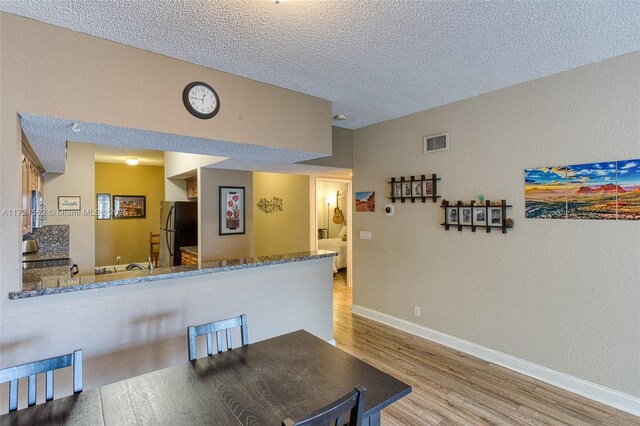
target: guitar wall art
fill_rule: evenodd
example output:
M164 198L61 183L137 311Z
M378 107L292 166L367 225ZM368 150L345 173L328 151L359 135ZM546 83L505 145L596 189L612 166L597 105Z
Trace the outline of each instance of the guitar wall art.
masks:
M336 197L336 208L334 209L333 222L335 224L340 224L344 222L344 216L340 208L339 207L339 200L341 195L339 191L338 190Z

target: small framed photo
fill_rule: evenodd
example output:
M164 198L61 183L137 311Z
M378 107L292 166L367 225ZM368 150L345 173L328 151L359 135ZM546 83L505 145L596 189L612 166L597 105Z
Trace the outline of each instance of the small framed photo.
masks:
M106 193L97 193L97 220L109 220L111 217L111 198L110 194Z
M463 207L461 208L460 209L460 224L465 225L471 225L472 223L472 207Z
M392 197L397 198L403 197L402 196L402 186L401 182L394 182L393 185L393 192Z
M489 210L490 220L490 224L493 226L502 226L502 208L500 207L490 207Z
M219 235L245 234L245 200L244 196L245 192L245 187L229 187L219 186Z
M411 182L412 188L412 192L411 196L414 197L422 197L423 195L423 182L421 181L413 181Z
M146 218L146 196L137 196L113 195L113 219L121 219Z
M401 181L402 187L402 196L405 197L411 197L412 192L412 188L411 181L403 181L402 183Z
M484 207L473 207L473 224L475 225L482 226L486 226L487 222L486 213L486 208Z
M458 213L458 207L448 207L446 208L447 218L446 223L450 225L455 224L456 226L459 222Z
M58 196L58 210L65 211L79 211L81 208L81 196Z
M433 181L431 180L426 180L422 182L423 187L423 191L422 192L423 196L433 196Z

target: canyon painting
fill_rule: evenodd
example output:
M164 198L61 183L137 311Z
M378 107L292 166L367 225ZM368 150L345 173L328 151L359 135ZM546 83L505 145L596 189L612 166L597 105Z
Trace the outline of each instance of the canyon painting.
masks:
M544 167L525 169L525 218L558 218L612 220L640 220L640 159L582 164L566 166Z
M562 167L542 167L530 169L525 169L525 218L541 218L545 219L554 218L566 218L567 204L567 183L566 179L567 169L563 165Z

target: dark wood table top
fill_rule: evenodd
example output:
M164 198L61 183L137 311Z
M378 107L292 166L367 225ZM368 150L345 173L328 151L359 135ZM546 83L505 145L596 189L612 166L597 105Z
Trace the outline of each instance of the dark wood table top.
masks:
M332 346L307 332L301 330L215 355L100 387L97 407L91 390L80 395L89 395L85 401L75 401L75 408L80 416L93 409L102 415L105 425L139 424L144 425L280 425L283 419L288 417L297 418L332 402L358 385L367 387L365 417L376 416L381 409L411 392L410 386ZM24 424L18 413L24 413L24 418L43 420L50 418L46 411L27 416L37 406L0 417L0 424ZM103 424L87 416L87 424ZM64 406L65 398L42 405L47 406L58 401Z

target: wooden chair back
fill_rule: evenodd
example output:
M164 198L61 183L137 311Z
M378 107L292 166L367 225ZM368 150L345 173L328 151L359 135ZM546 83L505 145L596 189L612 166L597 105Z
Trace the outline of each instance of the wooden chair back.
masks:
M342 426L344 425L342 416L349 411L349 420L346 424L350 426L361 426L362 422L364 404L366 395L366 388L356 385L355 389L336 401L316 411L311 413L300 420L294 421L289 417L282 422L282 426Z
M150 232L149 236L150 252L150 256L153 262L155 267L158 267L159 257L160 234L155 234Z
M19 379L28 377L28 406L32 406L36 404L36 396L37 374L46 373L45 380L46 392L45 390L46 401L51 401L54 397L54 370L72 366L73 368L73 389L74 393L82 392L83 387L82 382L82 350L77 350L72 353L59 356L43 360L36 361L0 370L0 383L4 383L9 382L9 412L17 410L18 404L18 387Z
M213 333L216 337L216 345L217 353L222 353L222 331L225 331L226 337L226 342L227 350L232 349L232 329L236 327L240 327L242 345L249 345L248 334L247 318L245 314L239 316L196 326L188 326L188 352L190 361L196 359L196 336L206 335L207 343L207 349L208 355L213 355Z

